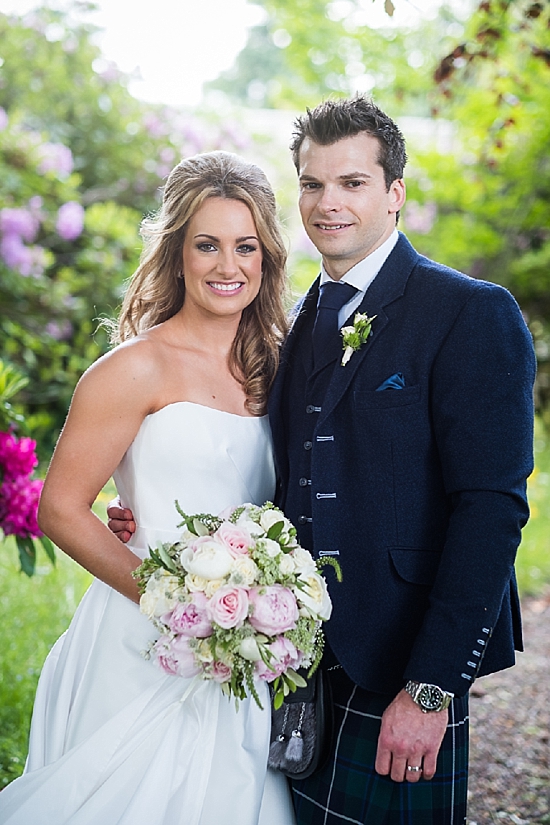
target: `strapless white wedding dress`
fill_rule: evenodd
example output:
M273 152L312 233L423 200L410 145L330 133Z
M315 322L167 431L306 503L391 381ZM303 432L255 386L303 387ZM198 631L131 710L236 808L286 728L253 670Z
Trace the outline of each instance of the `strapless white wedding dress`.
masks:
M0 824L12 825L292 825L294 820L286 778L266 769L269 742L270 718L267 685L259 684L263 712L252 699L241 702L238 712L216 683L169 676L141 655L156 632L135 604L96 579L82 601L67 632L57 641L43 667L34 708L26 773L0 793ZM185 513L217 513L231 505L272 499L275 481L268 418L247 418L187 402L178 402L147 417L116 472L115 481L123 504L133 510L138 527L130 545L136 554L145 558L149 544L177 539L179 518L173 502L177 498Z

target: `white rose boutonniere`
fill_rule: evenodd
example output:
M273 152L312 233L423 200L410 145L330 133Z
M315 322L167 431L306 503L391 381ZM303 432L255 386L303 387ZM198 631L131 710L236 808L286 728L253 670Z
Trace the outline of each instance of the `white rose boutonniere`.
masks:
M346 365L354 352L359 350L362 345L366 342L371 332L371 326L373 321L377 316L368 317L365 313L356 313L354 319L353 326L346 326L341 329L344 351L341 363L342 367Z

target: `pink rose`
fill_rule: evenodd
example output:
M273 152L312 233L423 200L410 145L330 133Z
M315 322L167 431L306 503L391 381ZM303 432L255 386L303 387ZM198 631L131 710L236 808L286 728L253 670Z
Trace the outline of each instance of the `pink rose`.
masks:
M278 636L268 647L274 657L269 662L270 668L261 660L257 661L255 665L255 671L257 676L261 679L267 682L271 682L283 673L289 668L297 669L300 665L302 660L302 655L296 648L292 642L283 636Z
M230 681L232 673L231 668L223 662L219 661L215 661L212 666L211 671L212 677L214 681L221 683Z
M245 588L226 585L219 588L213 595L208 603L208 614L211 621L226 629L241 626L248 614L248 594Z
M249 619L252 626L259 632L272 637L295 627L299 615L296 600L292 592L281 585L277 584L270 586L252 588L249 594L249 598L253 608L252 614Z
M216 531L216 535L227 548L233 557L248 554L249 548L254 547L254 542L247 530L228 522L224 522Z
M166 635L160 637L155 644L153 649L156 655L158 663L162 670L167 674L180 676L184 678L190 678L196 675L200 672L200 668L197 666L193 652L189 646L189 642L187 638L181 636L174 638Z
M189 637L205 638L212 634L212 625L208 618L207 611L207 599L204 592L194 592L191 596L190 601L183 603L178 603L170 613L164 614L161 619L174 633Z

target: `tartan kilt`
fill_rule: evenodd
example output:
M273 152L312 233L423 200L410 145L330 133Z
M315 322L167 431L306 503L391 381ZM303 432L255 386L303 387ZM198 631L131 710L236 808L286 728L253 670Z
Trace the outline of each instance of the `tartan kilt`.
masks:
M331 757L325 767L307 779L292 782L292 786L297 825L342 825L348 823L359 825L464 825L466 818L468 760L468 696L455 698L449 709L449 723L438 757L436 774L430 781L421 779L418 783L395 782L388 777L377 774L374 767L381 716L392 698L369 692L355 685L340 668L329 672L333 694L335 721Z

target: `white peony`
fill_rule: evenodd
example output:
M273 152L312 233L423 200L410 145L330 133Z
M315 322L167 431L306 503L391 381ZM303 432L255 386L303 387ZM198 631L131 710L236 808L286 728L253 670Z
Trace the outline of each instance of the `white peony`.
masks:
M233 559L227 548L211 537L205 536L197 539L181 553L181 563L185 570L192 574L208 580L223 579L230 571Z
M332 604L324 578L316 573L305 576L300 576L300 580L305 584L304 588L300 590L297 596L300 601L323 620L329 620L332 610Z

